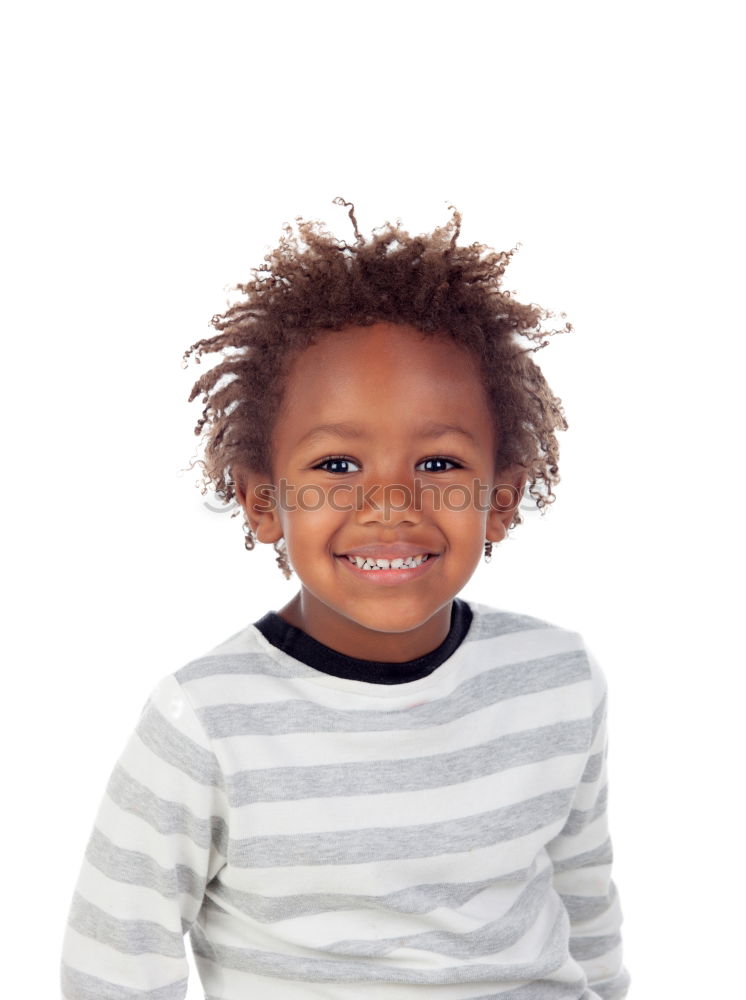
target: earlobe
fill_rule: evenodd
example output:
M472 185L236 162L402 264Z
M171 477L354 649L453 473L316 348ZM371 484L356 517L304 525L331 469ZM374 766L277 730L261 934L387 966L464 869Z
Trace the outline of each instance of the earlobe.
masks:
M245 511L246 518L252 530L260 542L274 542L283 537L282 528L278 514L274 487L266 477L243 468L236 468L233 474L236 498Z
M504 540L507 535L507 529L501 518L497 517L493 517L491 512L487 527L486 539L492 543L497 544Z

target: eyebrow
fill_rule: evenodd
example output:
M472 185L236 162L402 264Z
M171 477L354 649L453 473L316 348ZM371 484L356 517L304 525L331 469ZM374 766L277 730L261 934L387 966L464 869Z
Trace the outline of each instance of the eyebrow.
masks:
M298 445L306 443L324 435L329 435L359 439L367 436L363 428L358 425L347 423L330 423L316 426L309 431L299 440ZM474 444L478 444L476 437L469 431L457 425L434 422L430 422L420 427L416 433L419 437L433 439L442 437L449 433L457 434L467 438Z

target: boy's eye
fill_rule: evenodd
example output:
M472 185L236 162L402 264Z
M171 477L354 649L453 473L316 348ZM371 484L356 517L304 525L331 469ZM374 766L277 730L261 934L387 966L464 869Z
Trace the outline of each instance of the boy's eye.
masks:
M325 468L328 466L337 465L358 465L351 459L344 456L332 456L316 464L314 468L322 469L329 472L340 472L344 473L352 470L345 468Z
M429 463L440 463L443 465L449 465L455 468L462 468L459 462L440 456L436 456L425 460L419 464L423 465ZM440 468L438 469L431 469L425 470L430 472L445 471L451 471L444 468Z

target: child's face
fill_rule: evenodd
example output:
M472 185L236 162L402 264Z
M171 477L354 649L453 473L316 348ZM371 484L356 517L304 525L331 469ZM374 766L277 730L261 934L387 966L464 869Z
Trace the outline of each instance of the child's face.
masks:
M301 591L279 614L320 641L351 656L392 661L416 658L440 644L449 630L451 603L472 575L483 554L485 539L502 540L515 507L495 509L494 484L513 484L513 499L517 504L526 476L504 473L495 479L493 422L474 360L448 338L430 338L408 327L379 323L321 335L292 365L272 440L274 505L260 515L252 505L251 488L267 479L237 474L237 491L260 541L271 542L285 537L289 561L301 581ZM410 546L413 553L430 553L418 569L364 570L352 565L346 554L367 545L382 550L399 542ZM346 429L318 429L329 424L348 424ZM436 424L462 428L436 433ZM511 494L504 490L498 499L503 503Z

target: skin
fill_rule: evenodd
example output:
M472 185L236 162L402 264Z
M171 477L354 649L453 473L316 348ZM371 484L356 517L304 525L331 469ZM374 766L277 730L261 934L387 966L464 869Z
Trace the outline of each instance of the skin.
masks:
M271 544L284 536L290 563L302 588L277 614L328 647L355 658L404 663L439 647L449 632L452 602L474 572L484 552L485 538L498 543L504 538L527 479L523 466L496 471L493 418L472 356L446 336L433 339L408 326L380 322L370 327L352 327L322 335L291 364L283 402L272 436L272 473L265 475L234 465L235 492L259 541ZM393 585L376 585L358 577L339 555L366 543L414 542L420 551L437 553L436 561L418 578ZM344 422L360 426L362 437L325 432L303 443L303 436L321 424ZM427 422L458 425L473 436L474 440L450 431L436 438L419 433ZM491 496L490 490L503 484L513 488ZM278 502L283 479L286 503Z

